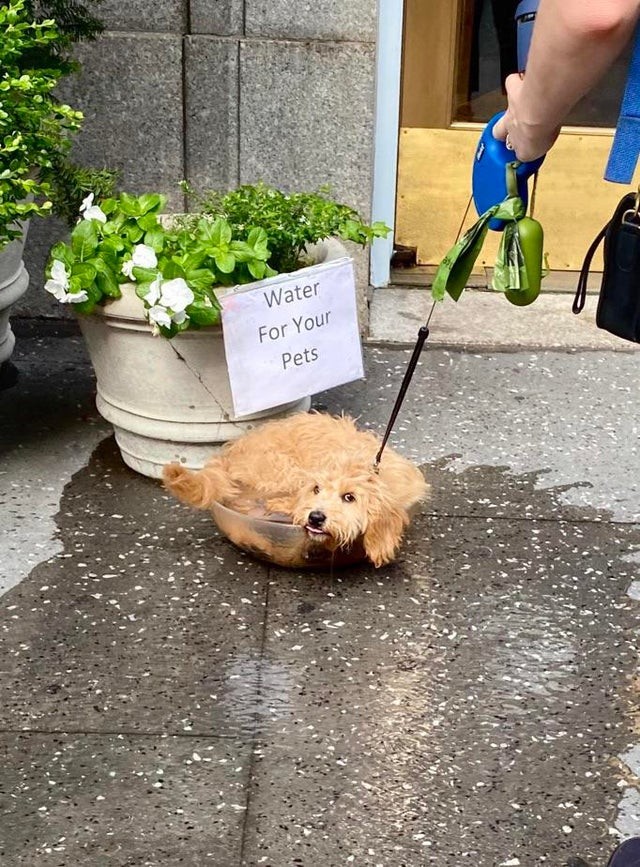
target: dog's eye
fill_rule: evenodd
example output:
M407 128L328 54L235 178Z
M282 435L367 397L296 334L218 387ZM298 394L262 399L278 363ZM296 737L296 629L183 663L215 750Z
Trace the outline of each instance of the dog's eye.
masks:
M349 492L345 493L342 497L343 501L351 503L356 501L356 499L355 495Z
M318 495L320 493L320 489L318 485L315 485L313 489L313 493L314 495Z

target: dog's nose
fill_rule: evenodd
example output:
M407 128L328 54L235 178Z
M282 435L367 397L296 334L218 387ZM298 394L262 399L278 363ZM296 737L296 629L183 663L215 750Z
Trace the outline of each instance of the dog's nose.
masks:
M314 510L309 513L308 522L311 526L316 527L320 527L326 522L326 516L322 511Z

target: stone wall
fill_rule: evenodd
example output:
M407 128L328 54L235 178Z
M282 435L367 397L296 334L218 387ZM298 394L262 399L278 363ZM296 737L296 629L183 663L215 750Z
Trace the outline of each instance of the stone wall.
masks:
M337 196L369 216L372 190L376 17L376 0L316 0L312 3L290 0L105 0L96 9L108 28L97 42L76 47L82 73L64 84L64 98L85 112L85 123L75 145L75 158L88 165L116 167L122 172L122 188L138 193L148 190L163 191L178 211L186 206L178 184L184 177L198 188L225 188L260 180L288 189L310 189L329 182ZM41 290L47 250L66 230L55 220L33 222L24 258L31 276L31 288L13 315L60 316L62 307ZM366 263L361 255L357 264L361 283L366 282Z

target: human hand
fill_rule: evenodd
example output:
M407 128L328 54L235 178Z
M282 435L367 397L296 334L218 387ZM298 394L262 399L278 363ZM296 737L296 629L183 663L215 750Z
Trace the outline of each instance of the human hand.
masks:
M505 84L508 100L508 107L503 117L498 120L493 129L493 134L496 139L503 141L508 141L508 145L512 148L517 159L523 162L529 162L547 153L556 140L560 132L560 126L550 126L543 123L534 123L526 121L523 106L522 90L524 83L523 78L518 73L507 77Z

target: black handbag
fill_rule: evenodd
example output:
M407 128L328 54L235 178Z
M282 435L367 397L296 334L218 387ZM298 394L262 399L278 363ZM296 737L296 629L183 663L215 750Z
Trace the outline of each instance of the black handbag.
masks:
M612 217L598 235L587 252L581 271L573 306L573 313L579 313L584 308L588 275L593 256L602 240L604 240L604 268L596 316L597 326L619 337L634 342L640 342L640 188L637 193L628 193L620 201ZM605 174L605 180L617 183L631 184L640 152L640 25L636 33L622 105Z
M600 244L604 239L604 267L596 315L596 323L598 327L626 340L640 343L640 192L626 194L619 203L611 219L603 228L590 246L583 263L573 304L573 312L577 314L584 308L589 271L593 257Z

